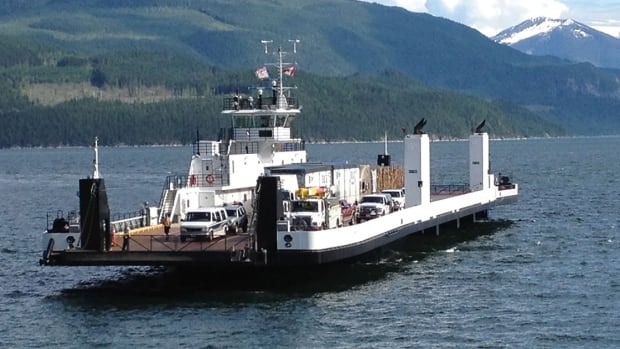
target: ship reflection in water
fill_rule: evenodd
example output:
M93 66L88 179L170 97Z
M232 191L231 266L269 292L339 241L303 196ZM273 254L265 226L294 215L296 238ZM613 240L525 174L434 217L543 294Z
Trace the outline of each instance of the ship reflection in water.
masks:
M221 271L204 268L157 267L124 269L121 275L113 279L105 279L79 283L75 287L62 290L61 298L82 303L109 305L117 302L135 306L157 303L182 302L204 302L206 294L209 301L226 303L244 301L268 301L271 296L285 294L289 297L307 297L317 293L346 291L357 286L384 279L392 273L400 273L412 268L413 263L422 262L425 258L441 251L451 251L458 250L458 244L476 239L508 228L512 225L512 221L498 220L499 221L480 222L456 229L447 229L439 236L432 234L421 234L408 237L377 251L368 254L354 263L340 263L323 266L271 269L243 269L233 272L229 270ZM256 292L264 295L259 298Z

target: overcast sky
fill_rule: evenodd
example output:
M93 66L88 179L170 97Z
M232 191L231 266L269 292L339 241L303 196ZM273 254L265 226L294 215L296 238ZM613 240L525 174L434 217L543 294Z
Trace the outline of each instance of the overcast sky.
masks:
M488 36L492 36L507 28L518 24L527 19L541 16L545 17L566 19L570 18L616 37L620 37L620 0L364 0L370 2L374 2L390 6L399 6L413 12L425 12L435 16L447 18L474 28Z

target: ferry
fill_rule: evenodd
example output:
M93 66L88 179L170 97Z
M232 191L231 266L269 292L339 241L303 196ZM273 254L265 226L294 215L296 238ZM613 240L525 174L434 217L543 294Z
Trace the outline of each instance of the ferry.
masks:
M255 71L259 87L223 98L222 116L229 118L232 125L216 140L196 140L187 173L167 177L158 207L145 207L139 215L111 220L104 180L99 174L98 148L95 140L93 175L79 181L80 208L65 216L59 212L43 233L41 264L70 266L103 265L137 265L205 267L217 270L236 268L273 268L323 265L354 260L406 237L429 232L439 235L440 227L450 223L458 228L463 220L473 221L486 217L488 209L495 205L513 202L518 198L518 186L505 176L500 178L489 171L489 138L481 124L469 137L469 186L456 192L437 192L430 181L430 139L421 129L427 121L422 120L411 133L403 136L404 162L401 173L405 203L396 210L390 209L391 197L385 194L386 205L374 209L372 219L345 219L337 205L343 202L358 203L367 195L380 193L377 183L377 169L370 166L308 162L304 140L292 136L292 122L303 110L294 94L295 88L285 84L295 73L298 64L285 62L285 58L296 53L298 40L291 40L293 52L284 52L280 46L274 53L268 50L273 41L262 41L266 54L273 53L277 63L266 64ZM232 204L245 206L248 211L249 228L212 239L187 241L179 238L178 227L189 211ZM162 221L165 216L173 221L171 236L163 233ZM379 170L389 166L389 157L385 154L378 157ZM276 71L272 78L268 67Z

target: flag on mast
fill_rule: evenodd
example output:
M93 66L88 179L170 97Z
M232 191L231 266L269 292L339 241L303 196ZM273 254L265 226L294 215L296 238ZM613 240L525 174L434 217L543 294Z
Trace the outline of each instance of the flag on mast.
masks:
M268 79L269 77L268 71L266 67L264 65L263 67L257 68L255 72L256 77L260 80Z
M296 71L296 66L293 65L283 69L283 73L288 76L294 76L294 75Z

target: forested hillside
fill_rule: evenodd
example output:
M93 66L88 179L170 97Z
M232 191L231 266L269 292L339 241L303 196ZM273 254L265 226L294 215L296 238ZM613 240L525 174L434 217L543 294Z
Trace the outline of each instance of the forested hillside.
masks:
M223 0L134 0L119 1L79 0L13 0L0 4L0 70L2 89L0 93L0 122L11 122L12 131L0 133L0 146L23 145L89 144L93 136L79 128L111 133L101 141L111 144L190 142L197 127L203 135L217 134L217 128L229 126L218 117L222 95L257 84L252 70L266 61L259 42L265 38L286 45L289 38L302 39L295 59L301 70L294 79L305 111L295 127L302 136L315 140L378 140L386 129L392 137L400 137L401 129L423 117L428 119L427 131L437 137L464 137L479 120L487 119L488 129L494 136L511 137L573 134L603 134L620 132L618 72L553 59L531 57L495 43L471 29L446 20L364 2L341 0L240 1L234 6ZM46 132L33 132L39 126Z
M0 134L0 146L30 146L85 145L91 143L94 136L98 136L104 145L191 143L197 130L202 136L217 137L220 128L230 127L229 120L219 115L222 98L238 90L243 93L256 93L248 88L258 83L252 69L233 70L217 68L200 61L150 51L126 50L92 57L80 57L72 55L58 55L55 65L48 57L48 64L18 62L0 70L3 83L1 95L0 122L5 126ZM322 77L300 71L290 82L298 87L297 95L303 106L303 114L295 124L298 135L316 141L379 140L386 130L393 139L402 137L402 128L412 127L422 117L429 119L428 131L436 138L466 137L473 125L486 118L491 135L509 137L552 135L564 134L561 128L545 123L524 108L485 101L478 98L429 88L397 71L386 71L373 75L361 74L348 77ZM40 56L53 57L53 52L41 51Z

